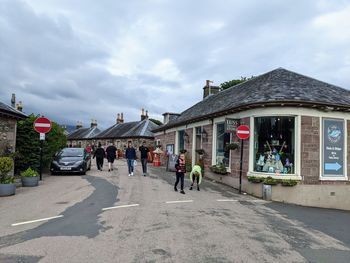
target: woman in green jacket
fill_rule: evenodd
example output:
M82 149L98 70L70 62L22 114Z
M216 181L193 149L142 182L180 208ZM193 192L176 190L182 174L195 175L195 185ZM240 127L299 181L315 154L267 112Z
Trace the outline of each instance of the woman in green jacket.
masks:
M196 179L197 181L197 190L200 191L199 184L201 183L202 179L201 167L198 165L194 165L190 174L190 179L192 182L191 186L189 190L192 190L193 188L193 186Z

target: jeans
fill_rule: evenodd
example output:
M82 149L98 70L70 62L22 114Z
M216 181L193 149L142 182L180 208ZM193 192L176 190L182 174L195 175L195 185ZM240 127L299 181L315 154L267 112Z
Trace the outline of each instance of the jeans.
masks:
M176 181L174 187L175 188L177 188L177 186L180 180L181 180L181 190L183 190L184 186L184 173L182 173L176 172Z
M147 172L147 158L145 158L141 159L143 173L146 174Z
M104 158L102 157L96 157L96 162L98 171L99 170L101 170L103 166Z
M134 159L127 159L128 170L129 174L133 173L134 169Z

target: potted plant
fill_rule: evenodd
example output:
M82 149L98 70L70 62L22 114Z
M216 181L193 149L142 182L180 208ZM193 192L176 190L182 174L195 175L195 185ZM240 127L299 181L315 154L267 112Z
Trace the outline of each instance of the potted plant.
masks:
M181 149L180 152L180 154L184 154L188 151L185 149Z
M9 157L0 157L0 196L5 196L14 195L15 193L16 188L15 184L15 180L14 176L8 174L13 168L14 164L13 160Z
M230 143L226 144L225 149L228 150L235 150L239 148L239 143L237 142L232 142L234 143Z
M38 186L39 182L39 176L38 172L34 170L29 167L27 170L21 172L21 178L22 186L25 187L31 187Z
M196 152L197 153L201 156L203 156L205 153L204 149L197 149Z
M227 170L225 166L222 164L220 165L214 165L210 167L211 171L215 173L225 175L227 174Z
M287 179L282 179L281 181L281 185L284 186L291 187L297 185L298 181L297 180Z
M264 179L263 184L268 185L272 185L270 186L275 185L276 185L278 184L280 180L279 179L275 179L269 176L270 177L265 178L265 181Z
M266 178L253 176L248 176L248 181L252 183L262 183L265 179Z

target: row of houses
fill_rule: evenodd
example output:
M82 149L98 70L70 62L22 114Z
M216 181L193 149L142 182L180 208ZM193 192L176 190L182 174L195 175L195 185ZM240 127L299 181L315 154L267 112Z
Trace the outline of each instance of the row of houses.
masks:
M299 184L293 187L272 186L272 200L314 206L350 209L350 183L349 179L350 167L350 91L282 68L278 68L222 91L217 87L211 87L208 81L203 91L203 100L179 114L173 113L166 114L165 123L154 130L156 140L168 148L173 148L176 154L185 149L193 166L199 159L199 149L204 151L203 159L206 176L237 188L239 187L240 163L240 150L229 150L225 146L239 140L235 134L226 131L224 122L246 124L250 129L251 136L243 144L243 190L260 197L264 194L262 185L248 182L248 177L287 179L297 180ZM215 166L226 167L227 175L211 173L210 167Z
M140 121L124 122L124 118L123 113L117 114L116 123L110 127L102 131L97 126L97 120L92 120L90 127L84 128L79 121L75 130L68 134L67 139L68 146L75 147L85 147L88 145L93 145L97 146L100 143L106 145L111 142L120 150L123 150L130 141L137 149L145 141L148 146L154 146L154 135L152 131L159 126L149 119L148 112L148 111L141 110L141 116Z

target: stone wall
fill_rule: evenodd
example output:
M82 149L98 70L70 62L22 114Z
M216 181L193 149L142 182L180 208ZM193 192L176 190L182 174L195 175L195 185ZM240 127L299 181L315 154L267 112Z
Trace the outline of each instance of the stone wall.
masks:
M303 184L318 184L320 175L320 120L318 117L302 116L301 119L301 175L303 178ZM297 155L296 158L300 158Z
M13 152L15 151L16 139L16 123L17 123L16 119L3 117L0 116L0 155L1 155L7 152Z

